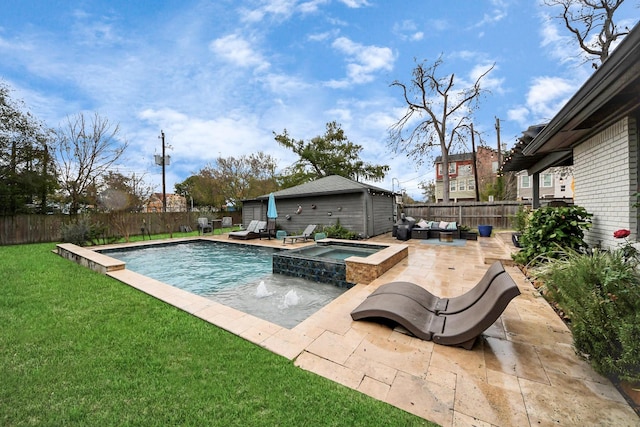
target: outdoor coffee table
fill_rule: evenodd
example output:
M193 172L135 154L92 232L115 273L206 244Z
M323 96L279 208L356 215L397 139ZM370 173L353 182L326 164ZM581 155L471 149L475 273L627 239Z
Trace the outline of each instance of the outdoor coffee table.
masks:
M442 242L453 242L453 232L440 232L439 235L439 240Z

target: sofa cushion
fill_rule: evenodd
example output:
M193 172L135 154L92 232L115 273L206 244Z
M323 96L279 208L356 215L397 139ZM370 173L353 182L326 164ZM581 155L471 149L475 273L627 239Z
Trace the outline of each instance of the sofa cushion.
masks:
M429 228L429 224L423 219L417 223L416 226L420 228Z
M449 222L446 227L446 230L455 230L457 229L457 225L456 222Z

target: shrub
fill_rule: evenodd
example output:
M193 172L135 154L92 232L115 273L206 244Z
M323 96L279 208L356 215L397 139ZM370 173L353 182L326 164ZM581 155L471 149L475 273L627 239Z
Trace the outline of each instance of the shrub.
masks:
M512 227L518 232L524 232L527 227L529 216L531 213L530 209L524 205L520 205L516 213L511 217L512 221Z
M520 264L533 264L541 260L555 257L555 253L560 249L578 250L588 247L584 241L584 231L591 228L591 215L584 208L575 206L567 207L545 207L534 210L529 217L527 226L520 239L522 249L512 257Z
M614 375L623 380L636 381L640 380L640 293L640 275L637 262L625 258L623 251L619 249L609 252L595 249L592 254L579 253L575 251L565 251L561 257L533 270L533 275L544 283L546 297L556 302L569 318L576 350L589 360L595 370L604 375Z
M358 235L342 226L339 219L337 219L336 224L329 226L325 226L322 231L328 235L326 236L330 238L345 239L355 239Z
M71 243L80 246L84 246L90 238L91 228L89 221L85 219L79 219L75 221L67 224L63 224L61 230L61 237L63 242Z

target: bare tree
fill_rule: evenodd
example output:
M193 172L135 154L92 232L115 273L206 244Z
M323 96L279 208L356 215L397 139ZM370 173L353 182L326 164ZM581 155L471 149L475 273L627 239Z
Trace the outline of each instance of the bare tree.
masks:
M450 150L461 141L469 126L472 113L477 107L480 96L484 91L479 82L494 68L494 64L481 74L469 88L454 89L455 73L442 77L437 76L438 68L443 62L441 57L430 66L420 63L412 70L413 77L409 86L396 80L391 85L402 89L407 108L402 118L389 128L389 144L394 151L404 153L422 164L425 155L435 147L440 147L443 167L443 201L449 201L449 189L448 158Z
M589 55L597 57L601 65L607 59L612 43L629 33L629 28L618 28L614 21L614 14L625 0L544 0L544 4L551 7L559 6L562 10L561 14L553 17L563 21L566 28L573 34L582 50ZM598 67L597 63L593 62L594 69Z
M66 124L57 131L56 152L61 188L70 204L70 213L76 215L79 211L82 203L89 202L89 193L95 191L96 183L123 154L128 145L126 141L119 141L119 125L113 125L105 118L100 117L96 112L90 120L86 119L84 113L68 118Z

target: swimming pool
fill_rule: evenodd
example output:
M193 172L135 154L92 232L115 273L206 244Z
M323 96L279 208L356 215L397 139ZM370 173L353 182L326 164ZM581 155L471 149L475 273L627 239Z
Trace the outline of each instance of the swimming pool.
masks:
M278 250L264 247L209 241L193 241L187 242L104 250L99 252L126 263L126 268L162 282L211 299L228 306L287 328L292 328L343 293L346 289L329 284L272 273L272 257Z

